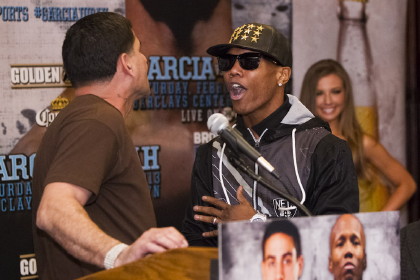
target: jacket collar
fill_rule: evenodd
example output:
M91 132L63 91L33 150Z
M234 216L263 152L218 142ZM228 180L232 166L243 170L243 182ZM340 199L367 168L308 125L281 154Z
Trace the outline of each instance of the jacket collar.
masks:
M330 131L330 127L327 123L316 117L301 103L297 97L287 94L283 103L279 108L266 118L251 128L260 136L267 128L267 131L264 135L264 139L260 142L271 142L275 140L291 134L293 128L297 128L297 131L318 127L323 127ZM241 132L244 137L248 142L253 143L253 139L250 133L245 126L241 115L238 115L236 128Z

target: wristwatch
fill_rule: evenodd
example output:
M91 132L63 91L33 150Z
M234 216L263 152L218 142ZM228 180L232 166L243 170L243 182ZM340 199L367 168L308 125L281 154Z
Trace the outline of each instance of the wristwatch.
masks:
M261 213L257 212L250 220L250 222L254 222L256 221L261 222L265 222L267 220L267 216Z

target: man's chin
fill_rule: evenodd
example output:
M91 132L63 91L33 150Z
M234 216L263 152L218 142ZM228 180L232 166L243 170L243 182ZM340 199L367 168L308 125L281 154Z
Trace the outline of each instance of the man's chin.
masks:
M344 274L342 279L345 280L355 280L357 279L353 269L349 270L345 270Z

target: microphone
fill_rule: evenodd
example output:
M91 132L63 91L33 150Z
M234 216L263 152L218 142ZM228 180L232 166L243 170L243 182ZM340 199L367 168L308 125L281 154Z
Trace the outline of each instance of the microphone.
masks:
M256 162L265 169L278 179L280 177L272 165L256 150L246 141L238 130L229 126L228 120L223 114L219 113L213 113L209 118L207 122L208 129L214 134L218 135L237 153L239 152L245 154L247 157Z

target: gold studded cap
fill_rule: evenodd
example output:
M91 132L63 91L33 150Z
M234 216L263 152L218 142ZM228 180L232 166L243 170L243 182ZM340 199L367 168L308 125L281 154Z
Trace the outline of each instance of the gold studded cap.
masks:
M220 56L225 54L229 49L234 47L256 51L266 55L277 61L283 66L292 66L292 56L290 46L287 38L273 27L269 25L254 23L249 23L236 28L233 33L228 44L219 44L211 47L206 51L213 56Z

